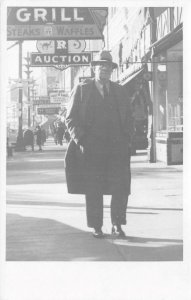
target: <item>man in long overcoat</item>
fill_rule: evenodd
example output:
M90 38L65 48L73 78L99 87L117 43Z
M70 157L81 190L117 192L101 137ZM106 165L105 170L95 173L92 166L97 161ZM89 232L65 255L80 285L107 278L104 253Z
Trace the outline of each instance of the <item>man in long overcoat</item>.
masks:
M96 78L77 85L72 94L70 104L67 111L65 123L71 138L65 159L67 188L69 193L80 194L85 194L86 204L87 223L88 227L94 228L93 236L99 238L103 237L102 227L103 225L103 195L111 195L111 205L110 209L111 213L112 234L123 237L125 233L120 226L126 224L126 211L130 189L131 174L130 169L130 148L133 131L133 120L131 112L130 102L127 89L116 83L109 81L113 70L118 65L112 61L112 57L109 51L103 51L99 52L98 58L91 62Z

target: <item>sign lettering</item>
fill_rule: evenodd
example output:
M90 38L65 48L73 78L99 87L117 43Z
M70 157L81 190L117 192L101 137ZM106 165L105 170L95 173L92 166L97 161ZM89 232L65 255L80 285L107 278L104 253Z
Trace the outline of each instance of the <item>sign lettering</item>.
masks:
M60 55L51 54L35 53L31 53L31 66L45 66L64 65L89 65L91 61L91 52L85 52L81 53L71 53Z
M108 11L106 7L69 7L8 7L7 14L7 40L17 40L21 39L28 40L40 40L49 38L58 40L63 39L74 39L78 38L85 39L103 39L103 29L106 23Z
M50 92L49 94L50 98L50 102L53 103L62 103L67 102L69 101L69 97L68 93L67 93L64 91L58 91L56 92Z
M33 105L37 105L48 104L50 103L50 100L34 100L33 103Z
M60 12L58 9L54 8L49 8L51 9L45 8L19 8L16 12L16 17L17 21L25 23L30 22L44 22L42 23L49 22L54 22L58 19L62 22L84 22L84 17L80 17L79 15L80 13L80 9L78 8L60 8Z
M60 109L59 107L49 107L45 108L37 108L37 113L41 115L49 115L58 114Z
M86 44L85 40L37 40L36 47L37 45L37 50L42 53L52 54L56 54L60 53L61 54L70 52L75 53L73 52L77 53L81 52L85 50Z

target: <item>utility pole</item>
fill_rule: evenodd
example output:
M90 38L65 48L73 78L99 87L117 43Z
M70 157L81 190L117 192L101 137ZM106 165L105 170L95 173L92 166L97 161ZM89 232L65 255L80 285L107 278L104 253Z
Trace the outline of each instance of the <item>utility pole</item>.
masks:
M27 75L28 91L27 90L28 98L28 127L32 126L31 125L31 118L30 103L31 102L30 95L30 74L33 72L29 69L31 68L30 61L30 56L28 51L27 53L27 57L23 58L26 60L26 64L23 65L25 66L27 70L25 71L24 71Z
M33 86L31 90L32 90L32 125L34 128L35 124L35 105L34 104L37 96L37 92L35 88L36 85L35 85L33 81Z
M18 85L19 91L19 124L17 140L16 142L15 151L19 152L20 151L25 151L25 149L23 141L22 120L22 104L23 90L22 73L22 45L23 41L20 40L18 44L19 44L19 81Z

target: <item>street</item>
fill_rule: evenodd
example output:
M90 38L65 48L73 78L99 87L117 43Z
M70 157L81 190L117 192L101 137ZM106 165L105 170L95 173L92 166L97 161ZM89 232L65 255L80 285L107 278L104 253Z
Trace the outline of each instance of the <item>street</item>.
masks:
M64 168L64 157L67 145L55 145L50 138L44 146L42 152L28 150L24 152L17 152L7 159L7 204L6 259L10 261L183 261L183 230L182 225L183 221L182 194L182 165L174 166L167 166L162 163L148 163L146 152L141 152L132 157L132 186L127 213L127 225L123 227L127 237L123 239L114 238L111 234L110 209L110 196L104 196L104 222L103 231L105 235L105 239L95 239L91 233L91 229L86 226L85 204L84 195L71 195L67 193Z

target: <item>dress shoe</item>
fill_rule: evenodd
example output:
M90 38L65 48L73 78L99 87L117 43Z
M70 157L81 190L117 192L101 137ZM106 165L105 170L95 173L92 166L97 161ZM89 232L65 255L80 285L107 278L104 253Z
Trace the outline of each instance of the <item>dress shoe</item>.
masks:
M103 237L103 233L101 229L94 229L93 236L96 238L102 238Z
M126 236L124 231L122 229L120 225L113 225L112 228L112 234L116 236L117 237L125 238L124 237Z

